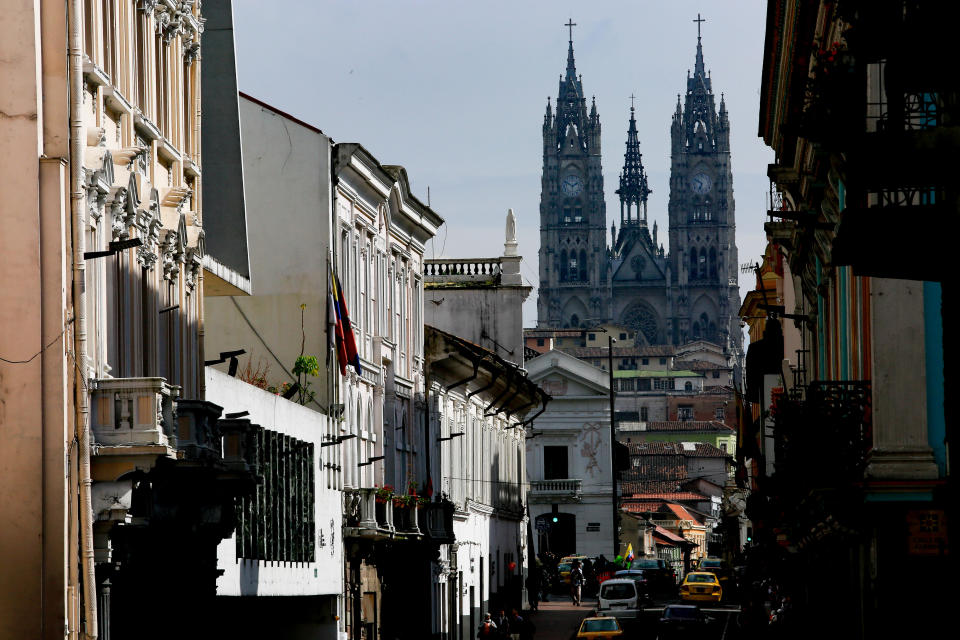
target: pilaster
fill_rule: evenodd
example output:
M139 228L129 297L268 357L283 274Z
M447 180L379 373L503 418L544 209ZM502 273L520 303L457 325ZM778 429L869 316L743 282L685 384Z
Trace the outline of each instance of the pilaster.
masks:
M871 331L873 446L866 473L869 479L936 479L938 471L928 440L926 406L927 402L925 365L923 299L923 282L873 277L871 281Z

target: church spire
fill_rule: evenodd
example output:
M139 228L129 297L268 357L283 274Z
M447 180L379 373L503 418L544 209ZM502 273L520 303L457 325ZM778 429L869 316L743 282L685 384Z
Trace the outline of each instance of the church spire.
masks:
M620 176L620 182L619 189L615 192L620 196L621 204L621 226L635 224L646 225L647 203L647 197L651 191L648 187L647 178L642 163L642 154L640 153L634 106L631 104L623 170ZM632 103L635 96L631 96Z
M566 78L567 80L576 79L576 71L574 57L574 53L572 41L572 28L577 25L570 19L566 25L569 29L568 56L567 61Z

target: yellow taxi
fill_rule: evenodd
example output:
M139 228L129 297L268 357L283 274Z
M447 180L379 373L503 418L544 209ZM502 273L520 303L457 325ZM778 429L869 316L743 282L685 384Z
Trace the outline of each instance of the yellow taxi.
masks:
M685 601L695 601L718 602L722 599L722 588L718 579L714 573L706 572L691 572L686 575L679 589L680 593L681 599Z
M569 585L570 583L570 573L574 562L579 560L582 569L587 556L579 555L563 556L557 566L558 575L563 583Z
M576 638L598 639L619 637L623 636L623 631L617 619L612 617L588 617L583 620L579 628Z

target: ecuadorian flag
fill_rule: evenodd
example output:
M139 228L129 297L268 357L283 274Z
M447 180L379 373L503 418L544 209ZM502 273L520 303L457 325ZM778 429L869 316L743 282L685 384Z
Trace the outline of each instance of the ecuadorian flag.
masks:
M635 556L632 547L632 543L629 543L625 556L625 560L629 563L631 563Z

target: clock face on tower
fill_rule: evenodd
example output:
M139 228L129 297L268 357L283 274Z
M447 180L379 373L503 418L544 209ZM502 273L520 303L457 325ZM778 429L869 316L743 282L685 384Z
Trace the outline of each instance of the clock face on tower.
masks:
M582 182L579 176L575 174L567 174L561 181L560 187L563 194L568 197L573 197L578 195L582 192L583 186Z
M692 191L698 194L705 194L710 192L712 188L712 179L706 174L701 172L692 176L690 183Z

